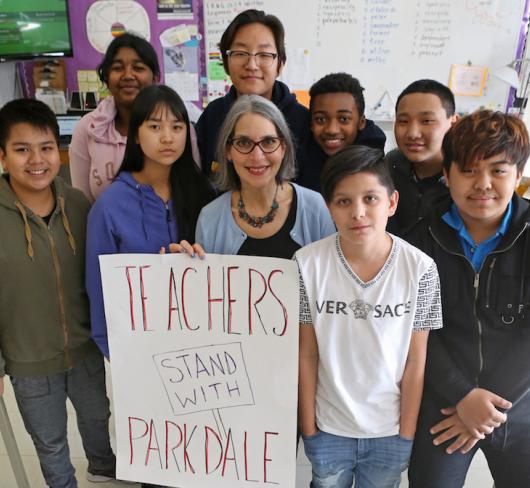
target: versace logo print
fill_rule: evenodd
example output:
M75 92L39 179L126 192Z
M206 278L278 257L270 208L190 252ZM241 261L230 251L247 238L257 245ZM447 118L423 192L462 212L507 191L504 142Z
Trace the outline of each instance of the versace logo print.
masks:
M373 311L374 307L370 304L360 299L354 299L348 306L353 311L355 319L362 319L366 320L368 316L369 312Z

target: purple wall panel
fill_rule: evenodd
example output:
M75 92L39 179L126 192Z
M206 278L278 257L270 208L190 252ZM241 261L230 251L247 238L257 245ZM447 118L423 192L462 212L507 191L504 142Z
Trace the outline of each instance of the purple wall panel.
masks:
M526 0L524 9L523 18L521 22L518 47L516 52L515 59L522 59L525 53L525 45L527 41L528 30L530 17L530 0ZM516 90L511 87L507 102L506 111L512 107L513 105L516 94ZM521 63L518 63L518 73L521 69Z
M67 73L67 84L70 91L77 89L77 70L84 69L95 69L102 58L102 54L94 49L87 38L86 25L86 14L89 8L97 0L68 0L70 16L70 24L74 54L75 57L66 59ZM198 0L193 0L193 19L157 19L157 0L137 0L144 8L149 16L151 33L150 41L157 53L163 72L163 58L159 35L168 28L181 24L197 24L199 28L199 33L203 34L202 15L202 2ZM199 52L200 56L199 64L201 77L205 75L204 39L201 39Z

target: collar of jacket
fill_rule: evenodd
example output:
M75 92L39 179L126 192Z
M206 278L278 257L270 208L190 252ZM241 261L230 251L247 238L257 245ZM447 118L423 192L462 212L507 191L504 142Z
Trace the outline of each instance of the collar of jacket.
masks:
M26 240L27 254L34 261L33 236L29 220L34 220L38 217L32 211L21 202L13 191L8 181L8 175L6 174L0 178L0 204L16 212L20 213L24 226L24 232ZM64 192L65 182L58 176L52 181L52 189L55 199L55 206L52 215L59 213L64 228L67 235L68 241L74 255L76 251L76 244L66 212Z
M392 164L392 168L398 173L414 182L422 181L417 177L412 164L410 160L403 155L399 149L394 149L397 153L396 157L391 157ZM443 183L445 179L442 172L439 177L439 181ZM389 156L392 156L391 152Z
M281 110L283 108L297 101L295 95L290 92L288 87L282 82L276 80L274 83L272 93L272 97L271 101ZM232 85L227 95L223 97L225 109L229 110L238 97L235 87Z
M433 236L437 240L446 247L448 251L457 254L463 254L460 241L456 232L446 223L441 218L443 214L449 211L453 200L449 197L441 202L430 215L429 220L429 229ZM530 204L515 193L512 198L512 217L506 234L504 235L495 252L503 252L513 244L515 240L519 237L526 227L530 226Z

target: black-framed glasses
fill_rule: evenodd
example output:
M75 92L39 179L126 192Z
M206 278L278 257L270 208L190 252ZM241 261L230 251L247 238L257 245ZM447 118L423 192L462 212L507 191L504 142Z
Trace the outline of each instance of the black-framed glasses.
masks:
M230 59L233 64L237 66L242 66L246 65L249 61L251 57L254 57L257 65L261 67L271 67L278 56L278 53L262 52L252 53L245 51L233 50L227 50L226 54Z
M256 146L260 146L259 147L263 153L267 154L275 152L280 146L283 140L282 138L276 137L267 137L259 141L254 141L247 137L236 137L238 138L233 138L228 141L239 153L244 154L249 154L253 151Z

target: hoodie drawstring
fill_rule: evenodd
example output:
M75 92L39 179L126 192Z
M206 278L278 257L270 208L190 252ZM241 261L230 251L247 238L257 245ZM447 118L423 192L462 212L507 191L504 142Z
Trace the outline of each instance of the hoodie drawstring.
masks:
M20 202L15 202L15 205L19 210L22 216L24 223L24 230L27 243L27 253L30 258L34 261L34 251L32 243L32 234L30 226L28 220L26 211L23 206Z
M27 243L27 255L34 261L34 250L32 242L32 234L26 210L19 201L13 202L21 214L24 222L24 231ZM63 197L58 197L58 203L61 215L62 222L68 239L69 244L74 254L76 253L76 245L74 237L71 231L71 229L65 210L65 203Z
M76 245L74 237L71 231L70 225L65 211L65 204L64 197L58 197L58 202L61 213L62 222L65 230L67 234L69 244L72 249L74 256L76 252Z

